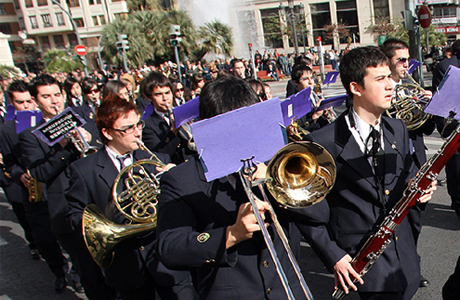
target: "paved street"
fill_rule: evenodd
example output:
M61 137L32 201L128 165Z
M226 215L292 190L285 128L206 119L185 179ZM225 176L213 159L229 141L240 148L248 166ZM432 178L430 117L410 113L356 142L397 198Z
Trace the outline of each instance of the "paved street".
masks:
M86 299L83 295L75 294L70 288L62 294L56 295L53 288L53 276L47 267L45 261L34 261L30 258L28 249L23 237L23 233L16 220L9 205L6 201L3 193L0 189L0 300L10 299L15 300L71 300ZM450 208L450 200L445 186L439 186L434 197L423 215L423 229L419 242L419 250L422 266L422 273L432 283L428 287L419 289L414 300L432 300L441 299L440 293L442 286L449 275L453 272L454 264L460 254L459 244L460 238L460 222ZM315 299L323 300L330 299L333 287L333 278L328 273L307 244L303 243L300 263L308 284ZM429 155L433 155L443 142L438 134L426 138ZM279 96L284 99L286 81L281 81L276 83L270 82L274 96ZM339 83L323 90L327 97L343 94L344 90ZM344 298L350 300L359 299L355 293ZM445 178L444 171L439 178Z

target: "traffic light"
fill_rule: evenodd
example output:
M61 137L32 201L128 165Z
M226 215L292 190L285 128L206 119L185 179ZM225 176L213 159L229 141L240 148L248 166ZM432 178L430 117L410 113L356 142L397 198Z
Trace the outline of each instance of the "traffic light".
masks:
M119 34L118 37L118 41L116 44L117 49L119 53L123 53L123 52L128 50L130 49L129 45L129 41L127 39L127 35L123 34Z
M172 46L178 46L178 43L182 41L180 29L180 25L170 24L170 32L169 36L170 38L170 42Z

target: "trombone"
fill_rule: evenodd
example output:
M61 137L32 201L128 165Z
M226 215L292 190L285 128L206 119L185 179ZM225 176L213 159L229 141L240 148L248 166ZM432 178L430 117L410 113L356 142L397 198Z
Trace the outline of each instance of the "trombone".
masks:
M275 264L276 269L289 300L295 299L287 278L276 252L272 239L265 226L262 218L255 202L257 198L251 189L253 185L258 186L264 201L270 205L269 213L292 266L297 276L303 291L307 299L312 300L313 297L306 283L299 266L291 249L283 229L278 220L272 205L260 183L265 182L269 191L278 203L285 208L304 208L320 202L333 187L336 175L336 166L332 157L321 145L311 142L295 142L287 145L280 149L270 161L267 170L266 179L255 183L252 178L257 168L251 159L242 160L244 166L239 172L239 176L243 184L244 189L248 197L268 250Z

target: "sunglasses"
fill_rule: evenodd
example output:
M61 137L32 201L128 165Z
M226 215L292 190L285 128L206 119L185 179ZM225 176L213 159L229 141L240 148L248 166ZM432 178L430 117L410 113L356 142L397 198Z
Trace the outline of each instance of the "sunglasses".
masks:
M408 60L409 62L409 58L401 57L397 59L397 62L406 63Z
M185 89L184 88L181 88L177 89L177 91L185 91Z

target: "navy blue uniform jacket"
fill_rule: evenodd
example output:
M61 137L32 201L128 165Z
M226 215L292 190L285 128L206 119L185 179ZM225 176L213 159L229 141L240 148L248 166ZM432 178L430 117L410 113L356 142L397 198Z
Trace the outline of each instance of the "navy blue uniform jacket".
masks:
M308 211L316 226L305 226L308 233L308 241L329 270L347 253L353 257L361 247L368 237L380 224L385 216L400 199L409 179L414 176L416 169L409 148L408 132L404 123L400 120L382 117L385 156L384 169L384 199L380 199L372 168L349 130L345 120L346 111L334 122L306 136L305 139L316 142L325 147L334 158L337 168L337 180L331 192L326 196L326 200L310 208ZM364 285L357 285L360 292L403 291L409 283L419 280L420 272L419 261L409 218L405 218L399 226L388 247L369 272L364 277Z
M201 299L261 299L287 299L276 270L260 232L256 232L253 237L226 250L226 228L235 223L239 206L249 201L238 178L235 190L225 177L211 182L206 181L201 161L195 156L186 162L172 169L162 177L157 233L158 237L158 255L167 268L189 269L196 272L196 286ZM300 246L300 232L293 221L300 221L301 214L307 209L292 210L282 209L274 202L278 218L286 233L294 253L298 253ZM296 276L272 224L268 229L272 236L279 257L297 299L305 299Z

